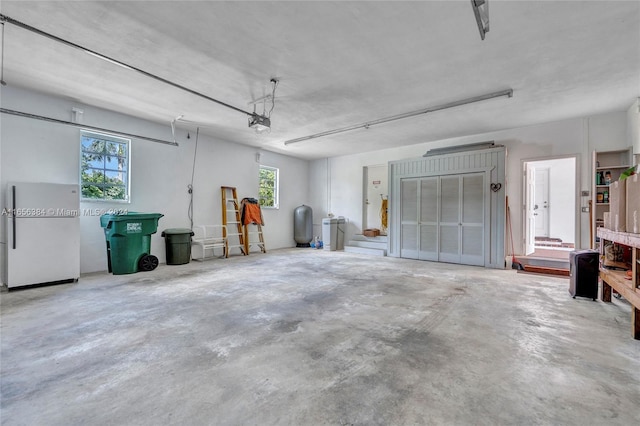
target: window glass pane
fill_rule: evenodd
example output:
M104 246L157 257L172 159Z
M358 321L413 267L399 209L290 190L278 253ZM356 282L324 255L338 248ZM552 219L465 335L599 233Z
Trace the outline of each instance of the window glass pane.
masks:
M83 170L82 177L83 183L100 183L98 184L104 183L104 171L100 169L86 168L88 169Z
M82 196L83 198L98 199L102 199L103 197L103 193L102 189L98 186L94 185L83 184L82 187Z
M120 143L111 141L106 142L106 150L107 154L122 156L124 156L126 152L126 147L124 143Z
M127 199L126 198L125 186L115 186L105 185L104 190L104 199L123 200Z
M117 171L107 171L109 170L105 171L105 182L107 183L120 185L124 185L126 182L126 173L121 172Z
M96 134L84 131L81 135L81 158L80 171L82 194L82 199L103 200L118 200L125 201L129 200L129 183L128 179L129 167L129 153L130 141L113 136Z
M125 170L127 161L126 158L107 155L106 157L105 155L105 167L106 169L115 170Z
M259 173L259 202L261 206L277 208L278 206L278 169L264 166L261 166Z
M87 167L96 168L104 168L104 156L100 155L93 154L87 153L83 153L82 156L83 164L83 168Z
M82 147L83 151L102 153L104 150L105 145L105 141L98 139L84 136L82 139Z

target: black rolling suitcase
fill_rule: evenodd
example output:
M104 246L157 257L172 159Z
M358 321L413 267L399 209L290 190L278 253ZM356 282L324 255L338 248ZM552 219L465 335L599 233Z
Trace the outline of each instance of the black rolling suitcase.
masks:
M574 298L577 296L591 298L595 301L597 297L598 289L599 259L599 252L591 250L584 250L580 251L572 251L570 254L570 282L569 293Z

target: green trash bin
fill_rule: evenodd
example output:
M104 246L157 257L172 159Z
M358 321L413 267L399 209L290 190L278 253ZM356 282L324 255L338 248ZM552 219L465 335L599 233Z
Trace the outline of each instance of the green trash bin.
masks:
M166 254L166 261L167 265L180 265L189 263L191 258L191 238L194 234L193 230L186 228L171 228L163 231L161 235L165 238Z
M100 221L105 233L107 248L108 270L115 275L128 274L140 271L150 271L156 268L158 264L157 256L150 255L151 235L157 232L158 220L165 215L157 213L145 213L129 212L125 214L105 214L100 217Z

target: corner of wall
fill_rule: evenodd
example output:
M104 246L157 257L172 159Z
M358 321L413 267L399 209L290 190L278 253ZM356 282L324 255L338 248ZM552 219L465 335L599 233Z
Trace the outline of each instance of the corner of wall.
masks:
M633 154L640 155L640 98L637 98L629 108L627 111L627 141L629 145L633 147Z

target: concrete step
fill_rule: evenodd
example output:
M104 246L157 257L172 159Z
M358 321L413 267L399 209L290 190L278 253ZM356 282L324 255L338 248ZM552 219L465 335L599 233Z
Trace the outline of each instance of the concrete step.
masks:
M378 242L382 242L386 243L388 241L388 237L385 235L383 235L375 237L367 237L361 234L357 234L353 236L352 240L357 241L367 241Z
M529 265L533 266L553 268L570 270L570 265L568 260L556 259L548 258L526 257L515 257L524 265Z
M569 276L570 270L570 265L568 260L537 257L516 257L516 260L523 266L525 271L545 274L565 276Z
M569 269L555 268L538 266L528 265L523 265L525 272L531 272L541 274L550 275L565 276L569 277L570 273Z
M361 247L370 248L382 249L386 250L387 246L387 242L385 241L379 241L357 240L350 240L348 243L349 246Z
M344 250L346 252L362 254L377 256L386 256L387 254L386 249L371 248L365 247L361 247L345 245Z

